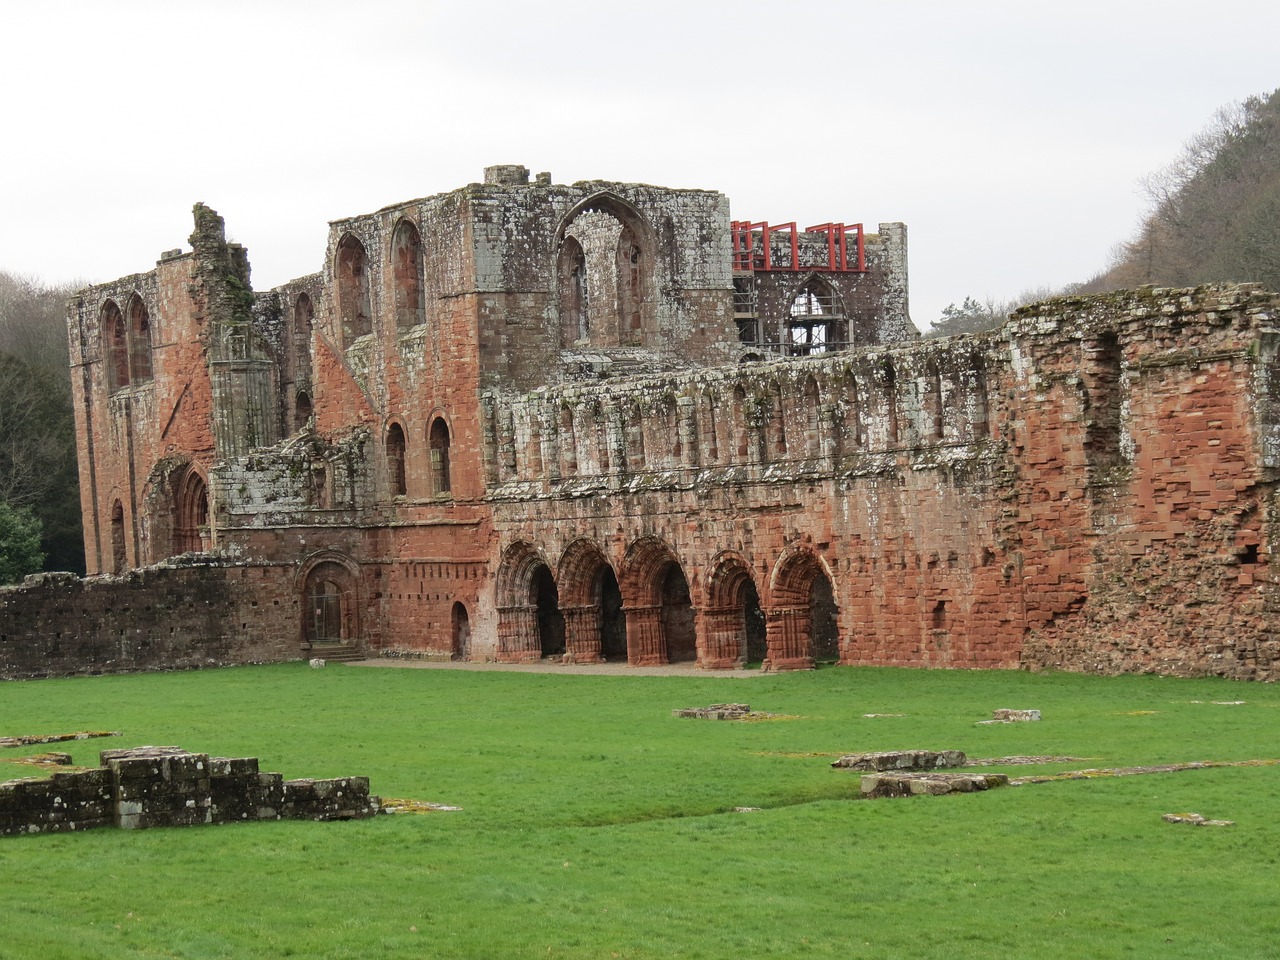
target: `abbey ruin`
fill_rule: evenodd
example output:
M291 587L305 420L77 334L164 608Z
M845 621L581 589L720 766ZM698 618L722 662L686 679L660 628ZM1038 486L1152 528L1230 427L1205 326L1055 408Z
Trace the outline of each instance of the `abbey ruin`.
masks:
M734 219L719 193L607 182L558 183L517 166L497 166L480 183L331 223L322 271L262 293L252 290L247 251L226 241L221 217L197 204L190 251L167 251L152 270L82 291L69 315L88 579L49 574L0 593L0 677L358 655L652 664L691 660L710 670L758 660L776 671L839 663L1164 672L1264 679L1277 677L1276 494L1280 452L1280 297L1248 286L1136 290L1025 307L993 334L921 341L908 316L906 229L900 224L775 225Z

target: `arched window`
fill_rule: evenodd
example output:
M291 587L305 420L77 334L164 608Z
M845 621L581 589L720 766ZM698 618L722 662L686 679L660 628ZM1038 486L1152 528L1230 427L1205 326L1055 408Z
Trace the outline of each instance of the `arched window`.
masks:
M129 302L128 309L128 345L130 382L136 383L152 380L152 348L149 315L141 297L134 293Z
M404 432L399 424L393 423L388 427L385 444L389 485L393 496L404 496L407 491L406 462L406 440Z
M114 301L108 300L103 306L101 313L101 337L103 357L109 390L115 390L129 385L131 381L127 326L121 311Z
M190 469L180 482L175 505L175 513L173 553L203 552L208 549L210 539L209 520L209 504L207 486L202 476L194 469Z
M364 246L352 234L346 234L339 242L336 253L335 273L337 277L339 309L344 350L357 339L372 332L372 322L366 252Z
M425 289L422 247L419 231L410 220L401 220L396 229L392 244L392 262L395 314L397 329L402 332L414 326L425 322Z
M127 567L127 561L125 531L125 520L123 506L119 499L113 502L111 517L111 548L112 546L110 573L118 575L124 572Z
M634 231L630 225L624 224L620 234L617 249L617 284L620 330L626 331L632 341L639 341L642 331L642 252Z
M572 347L575 342L587 338L589 334L587 269L585 253L580 242L571 236L563 240L558 259L561 335L561 347Z
M843 348L845 344L843 309L831 286L819 277L811 277L795 296L789 309L788 350L793 355L807 355L820 354Z
M449 429L443 418L438 417L432 422L429 433L429 445L432 483L432 493L437 496L451 493L450 462L450 440Z
M312 404L309 394L304 391L299 391L296 396L294 426L295 432L305 429L311 419L313 411Z
M314 308L311 299L305 292L297 297L294 305L292 338L293 374L295 382L309 381L311 372L311 345L314 320Z

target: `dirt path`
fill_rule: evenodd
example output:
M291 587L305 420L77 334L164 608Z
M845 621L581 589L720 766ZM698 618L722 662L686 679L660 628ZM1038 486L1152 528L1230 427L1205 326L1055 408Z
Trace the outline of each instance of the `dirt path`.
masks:
M375 658L346 664L355 667L384 667L395 668L568 674L604 676L623 676L694 677L716 679L748 679L765 675L759 670L732 669L720 670L703 670L691 664L680 664L651 667L634 667L621 663L583 664L569 665L546 661L527 663L513 663L437 661L391 658Z

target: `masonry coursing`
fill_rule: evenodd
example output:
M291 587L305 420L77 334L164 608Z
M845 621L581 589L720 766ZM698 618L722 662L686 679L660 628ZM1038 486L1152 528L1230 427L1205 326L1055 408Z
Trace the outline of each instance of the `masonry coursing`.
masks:
M762 658L771 669L803 668L828 657L844 663L966 667L1047 667L1271 678L1276 647L1271 569L1280 427L1277 296L1246 285L1129 292L1028 306L993 334L921 342L907 316L905 226L887 223L865 238L863 269L813 269L830 235L800 232L801 268L747 266L731 246L728 200L715 192L599 182L558 185L518 167L493 167L483 183L332 223L324 269L272 291L252 293L244 249L224 243L220 217L198 205L191 253L169 252L153 271L83 291L70 308L89 582L44 581L0 592L1 672L8 676L298 657L324 648L477 659L660 662L689 659L711 669ZM209 617L176 626L172 642L111 660L52 610L95 610L118 594L138 598L110 629L149 638L146 592L207 597ZM246 602L270 609L250 641L237 631ZM51 632L83 637L52 658L39 638ZM192 553L205 565L168 569L169 557Z

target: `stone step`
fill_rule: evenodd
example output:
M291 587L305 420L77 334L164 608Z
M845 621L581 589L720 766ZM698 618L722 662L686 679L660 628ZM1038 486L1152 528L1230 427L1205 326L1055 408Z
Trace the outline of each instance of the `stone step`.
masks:
M313 646L307 659L320 659L330 663L345 663L358 661L366 659L366 655L357 645L339 644L333 645L317 645Z

